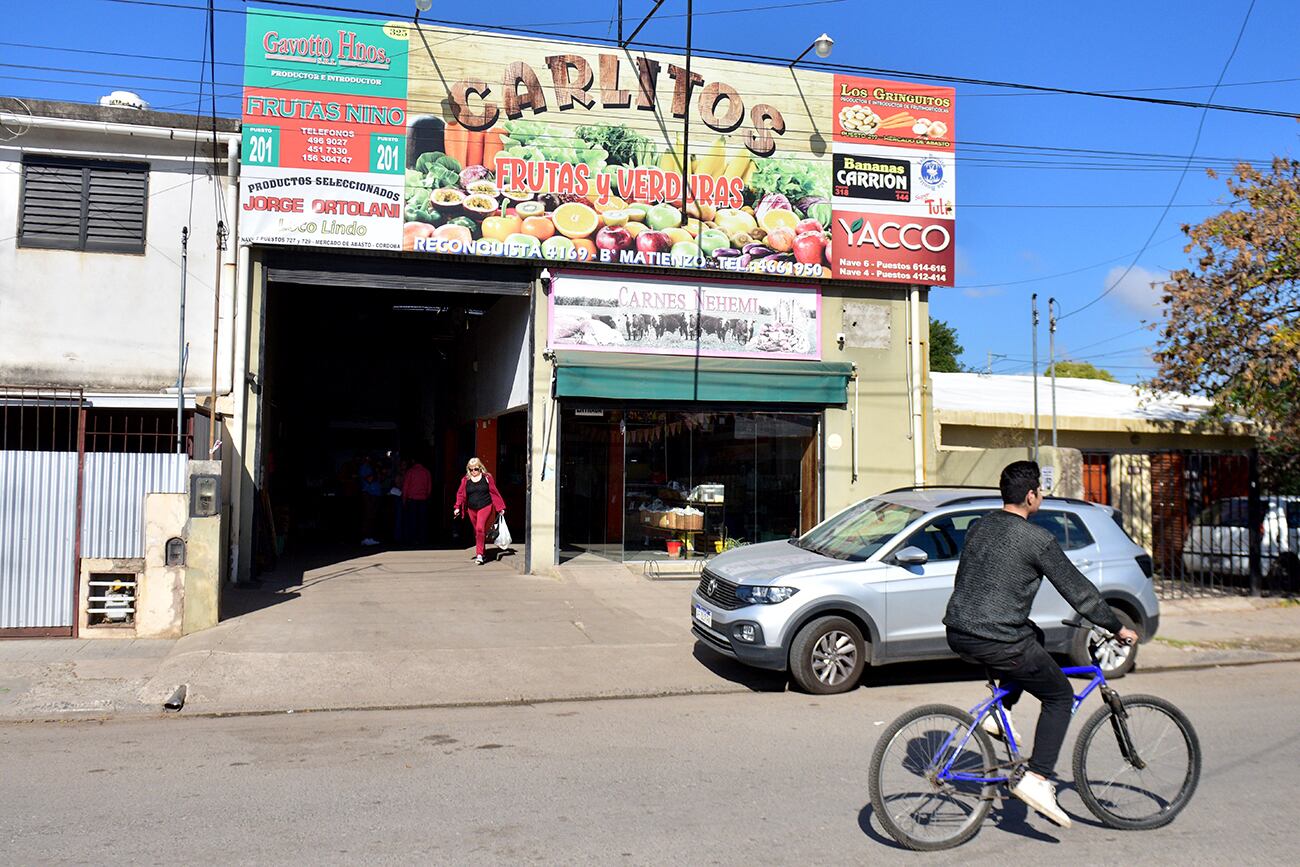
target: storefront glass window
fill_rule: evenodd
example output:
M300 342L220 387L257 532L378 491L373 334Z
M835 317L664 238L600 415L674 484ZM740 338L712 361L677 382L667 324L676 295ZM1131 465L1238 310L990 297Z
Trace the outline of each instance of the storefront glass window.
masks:
M569 408L562 413L561 436L562 468L559 523L563 558L586 552L623 560L703 558L728 545L794 537L811 524L817 513L819 471L816 465L817 416L810 413L743 413L712 411L625 410Z

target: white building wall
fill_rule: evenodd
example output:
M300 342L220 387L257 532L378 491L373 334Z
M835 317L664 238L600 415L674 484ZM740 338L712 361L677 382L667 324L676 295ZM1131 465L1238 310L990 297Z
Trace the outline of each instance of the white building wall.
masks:
M214 289L216 274L214 187L209 143L200 145L200 173L194 184L192 216L190 210L190 161L193 142L92 132L53 130L33 126L23 135L0 143L0 383L79 386L93 389L154 391L174 386L176 379L182 226L190 225L186 335L190 347L187 386L204 391L210 388ZM78 157L150 162L145 253L141 255L19 248L16 241L24 151ZM232 312L230 289L234 282L234 249L227 251L218 344L218 391L229 391L232 372ZM226 218L234 238L235 213ZM222 146L221 172L227 170Z

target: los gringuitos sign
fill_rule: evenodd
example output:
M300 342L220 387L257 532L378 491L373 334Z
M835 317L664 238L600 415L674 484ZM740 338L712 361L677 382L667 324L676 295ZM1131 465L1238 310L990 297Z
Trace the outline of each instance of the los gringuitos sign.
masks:
M952 90L702 58L685 58L446 29L253 9L247 17L241 234L247 243L402 250L416 256L466 255L556 262L602 262L636 268L699 269L767 277L950 283L954 211ZM950 243L938 252L931 250L941 236L941 225Z

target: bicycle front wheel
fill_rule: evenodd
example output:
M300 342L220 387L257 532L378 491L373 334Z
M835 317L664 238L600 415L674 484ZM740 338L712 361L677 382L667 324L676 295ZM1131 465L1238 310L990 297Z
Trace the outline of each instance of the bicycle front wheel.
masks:
M1161 827L1172 821L1192 797L1198 784L1201 765L1201 752L1197 736L1188 718L1170 702L1154 696L1138 695L1121 699L1128 718L1122 721L1115 718L1108 704L1097 710L1083 725L1074 750L1073 765L1075 785L1086 807L1106 826L1127 830L1147 830ZM1124 729L1140 766L1124 755L1121 742Z
M870 763L869 782L874 813L882 826L897 842L913 850L928 851L945 849L961 844L975 835L992 807L993 784L941 778L943 770L985 777L992 775L996 763L993 747L986 734L977 729L967 737L974 723L970 715L955 707L929 704L902 715L881 734Z

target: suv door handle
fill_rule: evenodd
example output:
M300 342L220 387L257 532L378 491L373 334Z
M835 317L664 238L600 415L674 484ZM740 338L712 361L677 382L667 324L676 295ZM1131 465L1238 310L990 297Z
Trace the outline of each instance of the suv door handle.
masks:
M1093 565L1093 561L1089 559L1084 559L1076 562L1076 567L1082 570L1089 567Z

